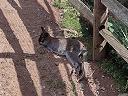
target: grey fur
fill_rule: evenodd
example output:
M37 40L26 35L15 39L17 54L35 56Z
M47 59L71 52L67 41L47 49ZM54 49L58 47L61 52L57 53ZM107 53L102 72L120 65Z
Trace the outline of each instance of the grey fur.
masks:
M85 58L82 60L86 60L87 54L87 48L85 48L85 46L78 40L70 38L56 38L52 37L48 34L49 33L45 31L43 27L41 27L43 32L43 34L42 32L39 38L39 44L43 46L49 50L50 51L59 55L65 56L71 65L77 75L81 75L84 74L83 65L83 64L80 59L80 57Z

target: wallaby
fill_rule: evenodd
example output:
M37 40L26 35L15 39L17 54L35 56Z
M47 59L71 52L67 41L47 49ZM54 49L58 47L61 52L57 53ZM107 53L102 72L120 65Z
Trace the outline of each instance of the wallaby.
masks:
M39 44L43 46L49 50L50 51L59 55L65 56L71 65L73 70L71 72L72 75L73 71L75 71L75 73L78 77L79 75L79 79L77 80L81 80L82 79L84 75L83 64L80 59L81 58L83 58L84 62L86 60L87 54L87 48L85 48L84 44L83 44L78 40L71 38L57 38L51 37L49 33L45 31L45 30L42 26L41 28L43 32L43 34L42 32L39 38Z

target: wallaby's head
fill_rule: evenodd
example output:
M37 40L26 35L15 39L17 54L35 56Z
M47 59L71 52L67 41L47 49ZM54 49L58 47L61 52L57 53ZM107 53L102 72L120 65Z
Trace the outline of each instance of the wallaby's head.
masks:
M50 36L48 32L47 33L43 27L41 27L42 31L42 32L38 40L40 45L44 44L47 40L49 36Z

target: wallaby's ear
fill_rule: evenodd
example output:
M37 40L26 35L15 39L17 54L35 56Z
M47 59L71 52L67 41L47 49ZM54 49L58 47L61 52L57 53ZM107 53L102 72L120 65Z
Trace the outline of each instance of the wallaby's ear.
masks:
M47 33L43 27L41 27L43 33Z

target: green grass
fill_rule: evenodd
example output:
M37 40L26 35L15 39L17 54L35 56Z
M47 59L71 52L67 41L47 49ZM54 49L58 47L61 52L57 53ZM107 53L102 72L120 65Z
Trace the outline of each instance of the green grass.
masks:
M69 0L64 0L63 2L58 0L55 0L54 4L52 5L61 9L63 9L64 13L63 14L62 22L60 24L62 28L66 28L76 30L78 32L78 36L82 36L82 34L81 29L82 31L81 25L79 21L79 15L80 15L78 11L71 6L68 1Z
M69 9L65 11L64 15L64 19L62 21L62 26L67 28L76 30L76 31L80 32L81 28L79 21L79 18L76 17L77 15L76 11L72 9L69 10Z
M117 82L118 86L119 87L121 92L127 92L128 90L128 79L127 81L128 77L128 65L117 53L111 46L109 50L108 58L107 58L104 60L98 63L101 68L107 73L111 75L115 80Z
M125 25L120 21L115 20L114 18L110 17L109 20L108 24L109 28L108 26L109 29L118 40L127 48L128 48L128 27Z
M61 9L65 8L67 5L66 4L68 3L64 3L68 1L65 0L65 2L62 2L62 0L54 0L53 5L53 6L58 8Z

